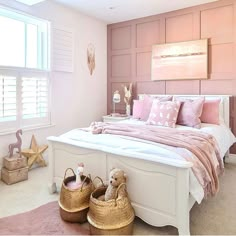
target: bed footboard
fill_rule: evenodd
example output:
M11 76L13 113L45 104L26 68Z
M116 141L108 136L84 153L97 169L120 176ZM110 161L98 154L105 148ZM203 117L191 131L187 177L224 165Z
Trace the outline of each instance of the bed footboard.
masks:
M180 235L190 235L189 226L189 204L189 168L181 168L170 166L148 161L129 158L108 154L108 171L113 167L117 167L121 168L126 172L128 177L127 186L130 198L136 215L149 224L156 226L162 226L171 225L177 227Z
M77 147L72 145L49 139L49 184L48 184L50 193L55 192L61 185L63 178L65 169L69 167L75 167L78 162L84 162L87 173L92 174L92 177L99 176L106 180L111 168L114 167L122 168L128 175L127 187L132 204L135 210L136 215L149 224L156 226L162 226L171 225L177 227L180 235L190 235L189 224L189 210L191 209L189 195L189 167L182 168L133 158L115 155L94 150Z
M49 146L49 180L48 184L49 192L52 193L59 191L64 177L65 169L69 167L74 168L78 165L79 162L83 162L86 166L84 174L91 174L92 178L96 176L100 176L101 178L106 179L106 153L83 148L81 148L58 141L52 141L48 140Z

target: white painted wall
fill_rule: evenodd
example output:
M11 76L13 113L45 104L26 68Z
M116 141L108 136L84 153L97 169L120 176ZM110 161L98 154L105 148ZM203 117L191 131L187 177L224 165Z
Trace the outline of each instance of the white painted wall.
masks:
M72 28L75 32L75 69L73 73L51 72L52 110L52 122L55 126L47 128L30 131L23 131L23 148L29 147L32 134L35 134L37 140L39 145L47 143L46 137L53 135L58 135L77 127L81 127L89 125L93 120L101 120L102 115L106 115L107 105L107 29L105 23L81 14L68 8L62 6L50 1L48 1L29 7L11 0L0 0L0 4L6 6L25 12L50 21L56 25ZM94 43L96 50L96 69L91 77L87 65L87 44ZM0 136L0 167L2 157L6 155L8 151L8 144L16 141L15 134Z

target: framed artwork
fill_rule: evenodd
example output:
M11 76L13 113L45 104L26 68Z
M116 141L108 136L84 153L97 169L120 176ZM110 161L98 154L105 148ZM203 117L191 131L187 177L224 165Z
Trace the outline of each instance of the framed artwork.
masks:
M153 45L152 50L152 59L151 80L167 80L203 79L208 79L208 39L202 39L200 40L188 41L184 42Z

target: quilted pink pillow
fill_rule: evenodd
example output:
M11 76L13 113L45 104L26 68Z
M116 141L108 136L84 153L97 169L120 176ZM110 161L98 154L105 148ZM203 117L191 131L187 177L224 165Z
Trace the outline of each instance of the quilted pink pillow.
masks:
M186 99L176 98L174 99L181 102L181 104L177 121L177 124L182 125L183 125L195 128L201 128L201 122L200 117L202 113L204 101L206 99L203 97L201 98L192 100L190 99Z
M149 117L146 124L155 125L170 127L174 128L176 123L180 106L181 103L178 101L173 101L161 102L157 100L154 100L152 106L151 111Z
M203 123L206 123L215 124L219 125L220 121L219 120L219 105L221 101L221 99L217 99L215 100L206 100L203 105L203 108L202 113L200 118Z
M133 100L133 118L138 119L142 118L141 117L141 113L143 108L143 100Z
M154 97L156 98L146 95L144 95L143 104L142 113L141 111L140 119L144 121L148 121L146 120L150 117L149 116L152 106L152 104L154 100L163 101L170 101L172 100L172 96L162 97Z

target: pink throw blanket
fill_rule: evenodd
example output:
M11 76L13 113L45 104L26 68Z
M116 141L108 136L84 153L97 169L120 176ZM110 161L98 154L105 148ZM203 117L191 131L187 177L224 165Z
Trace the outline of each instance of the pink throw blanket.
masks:
M219 148L217 143L215 139L212 135L201 132L197 132L186 130L179 130L171 128L163 128L156 126L146 126L126 124L114 123L93 122L90 127L93 134L101 134L99 133L107 134L127 136L146 140L170 146L171 147L176 147L173 150L179 154L182 154L183 158L193 163L192 169L195 175L199 182L203 186L205 193L205 197L209 194L214 195L218 192L219 186L218 174L223 171L223 163L219 153ZM196 156L196 159L191 158L179 148L184 148L188 150Z

